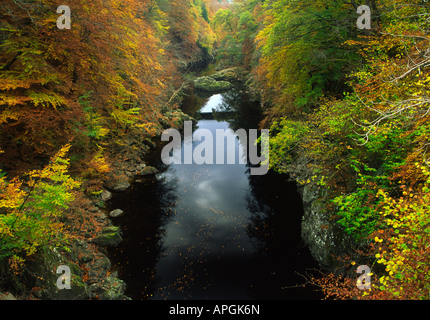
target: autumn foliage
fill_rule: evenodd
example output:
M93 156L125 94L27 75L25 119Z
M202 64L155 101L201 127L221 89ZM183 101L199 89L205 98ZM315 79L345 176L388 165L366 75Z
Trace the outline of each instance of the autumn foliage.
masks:
M72 27L69 31L56 28L58 0L28 1L0 0L0 234L0 259L9 261L9 266L17 266L43 246L63 244L61 216L75 198L81 201L83 193L94 195L100 192L100 178L111 170L112 159L126 149L125 141L134 137L142 141L157 135L177 107L171 97L183 83L183 76L213 57L219 68L241 66L251 94L260 99L266 117L260 125L271 129L270 169L283 173L303 171L296 179L299 183L325 192L319 200L328 218L354 245L353 252L338 258L343 261L343 274L328 272L310 279L331 299L427 299L430 291L430 226L429 111L430 11L425 2L416 0L369 1L373 16L371 30L358 30L356 23L358 17L356 1L334 0L237 0L230 4L225 1L205 0L75 0L71 5ZM370 290L357 289L355 270L358 264L367 264L372 270L372 286Z
M143 141L153 138L171 121L171 111L178 108L170 98L183 82L183 77L193 64L212 52L214 35L208 21L213 14L214 6L210 1L196 1L180 0L172 2L149 0L115 0L101 1L77 0L69 4L71 12L71 29L57 29L57 8L65 3L57 0L39 1L1 0L0 5L0 248L0 261L10 260L15 266L45 246L58 246L65 243L63 228L71 228L62 224L61 217L74 199L83 199L82 193L92 197L100 194L103 176L111 170L113 159L128 148L127 139Z
M355 245L354 251L337 258L343 261L343 272L336 271L316 275L311 282L325 292L327 298L342 299L428 299L430 287L429 268L430 213L429 208L429 115L428 82L430 78L428 70L430 40L428 36L430 11L425 2L412 0L368 2L372 12L372 30L357 29L357 6L355 1L315 1L271 0L262 2L254 1L237 1L231 11L218 11L215 27L222 26L224 49L232 47L230 40L243 32L237 22L239 17L246 17L255 24L254 29L248 28L248 36L253 38L254 47L242 46L230 65L245 64L250 66L248 82L254 93L261 98L267 116L261 125L271 128L271 168L279 172L296 174L299 183L315 190L324 190L319 200L324 206L325 214ZM371 269L372 286L370 290L359 290L356 284L358 264L368 265ZM246 62L245 47L251 50L252 63Z
M12 265L22 262L26 256L32 256L41 246L50 245L58 245L62 239L64 226L59 219L62 213L74 199L73 190L79 187L80 183L69 176L67 172L69 161L65 156L71 145L66 145L51 159L50 164L41 170L35 170L28 173L25 182L17 177L7 182L4 175L0 178L0 208L1 212L0 219L0 259L10 259Z

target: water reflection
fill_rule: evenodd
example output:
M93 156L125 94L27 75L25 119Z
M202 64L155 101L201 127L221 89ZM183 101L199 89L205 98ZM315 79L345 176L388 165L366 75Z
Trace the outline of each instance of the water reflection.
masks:
M189 165L173 164L165 167L160 161L160 148L152 153L153 160L161 173L133 186L133 190L116 195L111 204L112 208L121 208L127 213L116 221L124 231L125 241L111 253L121 276L128 285L127 294L135 299L276 299L316 298L310 289L282 290L281 286L298 284L301 280L294 272L316 266L300 239L301 201L294 184L287 182L284 177L269 172L266 176L250 176L248 164L220 165ZM215 137L215 129L228 129L229 134L234 135L232 130L256 128L261 115L257 104L249 101L244 92L233 91L210 97L189 97L186 101L194 104L184 106L192 116L200 110L217 109L214 120L200 120L197 128L210 130ZM235 139L238 156L243 157L243 141Z
M216 94L212 96L211 96L205 104L199 111L199 112L204 113L209 113L214 111L212 110L219 110L219 108L223 103L223 95L221 94Z
M147 299L151 297L157 288L157 280L155 274L156 266L160 257L163 253L162 239L165 232L165 226L173 215L176 201L176 191L178 187L178 181L174 179L167 181L162 177L157 178L151 177L143 177L140 183L136 183L127 192L116 194L110 204L111 208L122 208L126 214L114 220L115 224L120 225L123 232L123 242L116 248L110 249L110 256L115 269L119 271L121 277L127 284L127 294L134 299Z
M244 263L252 257L254 246L251 239L247 234L250 213L247 207L247 195L249 191L249 185L246 172L248 167L244 164L222 165L194 165L173 164L160 176L168 181L177 179L178 185L175 195L177 199L174 216L166 225L166 232L163 239L164 255L157 263L157 275L160 280L154 299L172 298L176 299L191 298L247 298L248 279L243 277ZM235 135L232 131L228 130L228 123L214 120L205 120L198 123L198 128L210 130L215 139L215 129L226 130L227 135ZM239 157L244 157L243 151L237 139L235 149ZM192 142L194 147L201 142ZM192 141L186 141L182 144L190 144ZM199 135L197 130L193 136ZM215 161L216 152L213 156Z

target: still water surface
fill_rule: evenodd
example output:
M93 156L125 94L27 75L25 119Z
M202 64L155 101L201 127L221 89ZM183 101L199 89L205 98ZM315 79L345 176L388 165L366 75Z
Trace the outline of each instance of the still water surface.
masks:
M300 198L295 183L285 181L286 177L269 172L266 176L251 176L247 165L239 163L238 158L246 156L243 147L244 141L236 140L237 165L197 165L173 164L166 166L160 162L161 146L151 154L151 162L161 171L157 175L146 177L134 184L131 190L116 194L109 205L110 209L121 208L126 214L113 221L123 229L124 242L111 251L111 259L119 273L120 278L125 280L128 288L126 294L135 299L312 299L320 297L310 288L282 288L302 283L304 279L297 274L317 266L300 238L300 226L302 210ZM192 94L184 102L184 111L199 118L199 112L210 112L215 109L215 120L198 120L197 128L210 130L215 138L215 129L223 129L231 135L239 128L256 129L260 114L257 103L250 101L244 92L233 90L226 93L205 97ZM200 143L187 140L182 143L196 145Z

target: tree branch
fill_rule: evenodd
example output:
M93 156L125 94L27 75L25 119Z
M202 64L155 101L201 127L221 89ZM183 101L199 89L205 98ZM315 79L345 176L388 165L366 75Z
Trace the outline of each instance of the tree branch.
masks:
M22 53L20 50L11 61L10 61L0 69L0 71L7 71L18 58Z

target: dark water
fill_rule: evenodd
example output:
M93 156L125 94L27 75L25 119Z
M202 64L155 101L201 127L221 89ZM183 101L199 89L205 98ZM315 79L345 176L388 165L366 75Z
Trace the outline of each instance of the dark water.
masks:
M121 226L124 240L119 247L111 250L110 257L121 278L127 283L127 295L134 299L317 299L321 297L313 287L281 289L286 286L293 286L306 282L299 274L317 266L304 245L300 236L302 205L295 183L287 182L285 177L270 172L264 176L250 176L248 164L220 165L163 165L160 156L162 145L146 159L161 171L158 175L143 178L134 184L130 191L116 194L109 204L109 209L122 208L126 214L114 220L115 224ZM214 120L200 120L197 124L198 129L208 129L215 135L215 129L224 129L233 135L238 128L257 129L261 114L257 103L250 101L245 93L235 90L210 97L193 94L184 100L183 111L198 117L198 110L209 111L213 108L223 112L214 112ZM243 150L244 141L236 140L237 157L245 157ZM194 146L201 142L193 142Z

